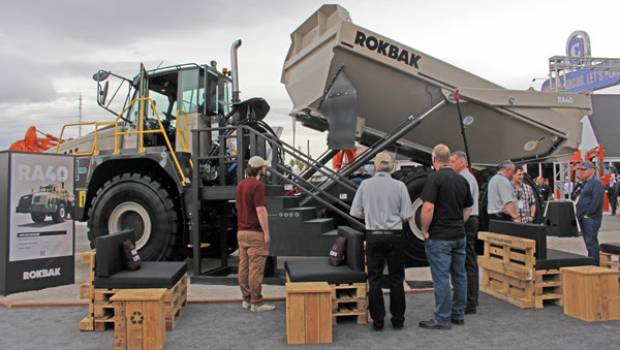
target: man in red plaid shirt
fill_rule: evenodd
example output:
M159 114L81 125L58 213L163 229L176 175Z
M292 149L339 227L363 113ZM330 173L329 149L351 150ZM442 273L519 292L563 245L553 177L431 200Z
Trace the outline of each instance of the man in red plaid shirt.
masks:
M517 199L517 210L521 219L521 223L533 223L536 216L536 201L533 189L523 181L524 177L524 171L521 166L517 166L513 178L513 185L515 189L515 195Z

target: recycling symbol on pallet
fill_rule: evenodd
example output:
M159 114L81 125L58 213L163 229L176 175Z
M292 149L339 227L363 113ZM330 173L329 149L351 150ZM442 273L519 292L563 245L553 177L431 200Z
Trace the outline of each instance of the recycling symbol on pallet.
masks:
M138 311L134 311L131 316L130 319L131 323L134 324L142 324L143 322L144 317L142 313Z

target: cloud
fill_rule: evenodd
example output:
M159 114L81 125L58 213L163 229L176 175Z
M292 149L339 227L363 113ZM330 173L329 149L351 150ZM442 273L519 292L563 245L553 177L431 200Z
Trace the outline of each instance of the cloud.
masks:
M289 12L300 6L296 1L253 1L249 2L216 0L187 0L178 2L166 0L136 1L117 0L93 1L59 0L53 1L39 0L41 1L16 1L4 3L0 15L0 31L12 35L35 37L39 36L56 38L58 45L65 41L78 41L100 45L115 46L138 41L142 38L154 38L171 35L191 29L198 30L211 30L229 28L250 27L257 23L279 18L281 14Z
M51 101L59 96L54 88L50 74L42 67L35 65L29 65L14 58L7 57L0 55L0 76L2 76L2 82L0 85L0 104L13 103L21 103Z

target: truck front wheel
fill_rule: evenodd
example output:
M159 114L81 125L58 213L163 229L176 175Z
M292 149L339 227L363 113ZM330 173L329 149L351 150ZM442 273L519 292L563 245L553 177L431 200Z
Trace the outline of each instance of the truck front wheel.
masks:
M129 229L133 229L135 234L135 244L141 259L148 261L164 260L172 256L176 234L178 217L169 191L158 181L146 175L134 173L126 173L116 176L105 183L97 192L89 210L88 235L93 247L96 237Z
M33 222L37 223L41 223L45 221L46 216L45 214L35 213L31 213L31 218Z
M54 223L61 223L65 221L66 215L66 208L64 203L59 203L56 212L52 214L52 218Z

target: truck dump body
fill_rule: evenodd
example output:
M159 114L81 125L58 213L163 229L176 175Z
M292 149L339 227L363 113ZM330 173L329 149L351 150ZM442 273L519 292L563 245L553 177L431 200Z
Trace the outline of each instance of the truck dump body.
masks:
M435 110L416 128L398 141L399 152L412 155L429 153L436 143L445 143L453 149L464 149L456 107L450 95L458 89L463 100L461 105L472 162L479 164L495 164L504 159L524 159L567 154L578 147L581 135L581 117L591 114L591 101L589 95L508 90L470 73L352 23L347 11L338 5L324 5L299 27L291 36L292 42L283 67L282 80L293 102L292 114L308 126L320 130L327 130L328 120L339 116L327 116L320 111L328 90L340 74L346 76L357 96L353 109L357 117L357 140L364 145L370 145L396 128L409 117L422 115L442 100L450 102Z

